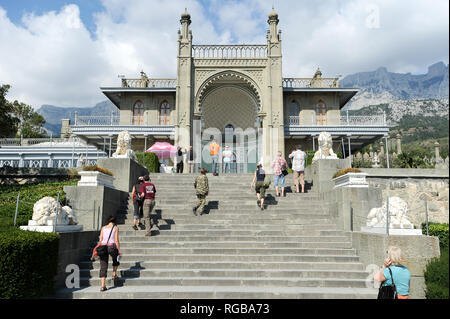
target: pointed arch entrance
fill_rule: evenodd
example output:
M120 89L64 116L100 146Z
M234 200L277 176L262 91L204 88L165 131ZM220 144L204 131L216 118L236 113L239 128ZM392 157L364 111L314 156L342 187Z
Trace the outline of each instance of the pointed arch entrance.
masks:
M208 145L213 136L208 137L209 132L214 132L221 135L220 142L222 150L226 144L233 153L233 158L232 173L243 173L254 172L256 169L256 164L260 158L261 148L258 143L261 131L258 132L258 117L260 110L260 100L257 88L250 79L236 73L228 73L226 72L204 82L208 84L200 88L197 103L197 113L202 119L203 124L202 143L202 165L209 168L207 156Z

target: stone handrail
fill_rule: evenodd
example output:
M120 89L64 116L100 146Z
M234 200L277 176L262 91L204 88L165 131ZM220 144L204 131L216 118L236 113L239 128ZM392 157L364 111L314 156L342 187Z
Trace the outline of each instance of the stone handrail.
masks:
M120 115L113 113L112 115L102 116L76 116L74 126L115 126L120 125ZM175 125L175 119L173 115L162 117L159 113L156 117L156 122L152 120L150 122L150 115L146 112L140 116L132 115L130 116L128 121L129 125L141 126L145 126L152 125L160 126Z
M339 83L338 78L321 78L317 79L309 78L283 78L283 88L318 88L322 87L329 88L335 88L339 87Z
M314 115L306 115L304 116L288 116L285 122L286 125L319 126L386 126L384 115L362 116L339 116L339 124L336 124L336 121L328 120L327 116L321 117Z
M128 79L124 78L123 80L122 78L122 85L120 85L124 88L176 88L176 83L177 83L176 79L167 79L163 78L161 79L137 78L133 79L133 78Z
M253 58L267 58L267 45L192 45L192 54L194 58L208 58L206 59L214 58L221 59L226 58L246 58L244 59Z
M75 121L74 125L76 126L80 125L93 126L116 125L119 125L120 121L120 116L117 114L110 114L112 115L100 116L95 115L93 116L79 116L75 115Z

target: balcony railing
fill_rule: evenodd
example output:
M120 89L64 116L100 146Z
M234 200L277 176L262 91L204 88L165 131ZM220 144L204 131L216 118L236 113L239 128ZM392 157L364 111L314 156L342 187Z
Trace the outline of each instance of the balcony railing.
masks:
M75 121L74 126L117 126L122 124L125 125L148 126L154 125L155 126L170 126L175 124L175 120L173 115L167 116L163 116L159 115L155 116L150 116L146 113L142 115L136 116L137 115L126 116L118 114L113 114L106 116L75 116ZM125 116L125 121L120 121L124 119Z
M267 58L267 45L192 45L192 54L194 58L212 58L225 59L242 58L246 59L253 58Z
M176 88L176 79L153 79L142 77L144 78L137 78L133 79L133 78L128 79L124 78L122 80L121 86L124 88L158 88L160 89L165 88L169 89L170 88Z
M339 88L339 83L338 78L321 78L317 79L309 78L283 78L283 88Z
M120 115L112 113L113 114L102 116L97 115L91 116L77 116L77 114L75 114L75 118L74 125L77 126L83 126L81 125L90 126L105 126L109 125L111 126L115 125L119 125L120 121Z
M350 116L342 115L337 118L335 117L320 117L316 115L312 116L290 116L286 119L285 124L295 126L387 126L385 117L384 115L362 116Z

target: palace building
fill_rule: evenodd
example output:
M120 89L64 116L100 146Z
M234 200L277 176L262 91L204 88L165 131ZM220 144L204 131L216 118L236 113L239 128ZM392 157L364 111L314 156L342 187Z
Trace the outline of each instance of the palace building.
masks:
M66 124L66 128L73 134L109 153L114 152L114 144L120 131L127 130L133 137L132 148L141 152L157 141L167 141L177 146L188 147L192 145L199 150L214 137L221 144L229 141L233 149L238 131L248 136L243 141L244 155L239 157L245 164L243 172L254 170L257 161L263 159L266 166L279 150L286 156L299 143L305 151L317 148L317 137L323 130L332 134L335 151L340 151L345 157L386 135L389 130L384 116L350 116L341 110L352 97L358 92L357 88L341 88L338 77L324 78L319 68L312 78L284 78L282 71L282 41L281 30L277 30L279 20L276 12L272 10L268 17L267 43L263 44L241 45L195 45L190 27L192 17L186 12L181 15L181 28L178 32L177 75L175 79L160 79L148 77L143 71L138 79L122 78L119 87L101 87L102 92L117 106L118 111L111 114L90 117L76 116L74 124ZM226 132L236 136L232 139L225 141ZM257 133L246 134L252 130Z

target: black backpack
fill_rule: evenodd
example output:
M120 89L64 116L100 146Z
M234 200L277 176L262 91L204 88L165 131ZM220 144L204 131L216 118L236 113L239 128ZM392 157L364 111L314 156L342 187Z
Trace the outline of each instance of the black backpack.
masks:
M376 299L397 299L397 292L392 273L392 272L389 266L388 269L390 273L392 281L392 285L388 286L384 286L384 281L381 285L379 289L378 298Z

